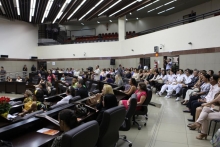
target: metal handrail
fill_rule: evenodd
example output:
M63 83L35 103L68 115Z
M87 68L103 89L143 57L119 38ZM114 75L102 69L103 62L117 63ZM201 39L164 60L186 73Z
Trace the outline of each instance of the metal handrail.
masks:
M137 33L138 35L142 35L150 33L164 29L165 29L175 26L186 23L186 22L188 23L190 21L197 20L203 18L201 19L205 19L205 17L210 16L219 12L220 12L220 9L218 9L216 10L202 14L195 16L180 20L176 21L175 22L164 25L151 29L150 29Z

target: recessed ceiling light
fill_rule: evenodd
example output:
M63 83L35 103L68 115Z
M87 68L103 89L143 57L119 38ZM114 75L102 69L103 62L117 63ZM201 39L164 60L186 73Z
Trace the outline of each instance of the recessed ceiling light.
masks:
M48 15L52 5L54 1L55 0L49 0L46 7L43 17L41 23L43 23L45 18L47 18Z
M120 2L122 1L120 0L118 0L118 1L105 10L98 15L99 16L103 14L103 13L107 11Z
M82 19L93 10L100 4L105 0L101 0L92 8L85 14L78 20L81 20Z
M98 20L97 23L100 23Z
M140 18L135 18L138 20Z
M142 7L136 10L138 11L143 9L159 1L160 0L157 0L153 2L148 4L147 5Z
M108 20L111 22L112 22L112 20Z
M128 21L128 19L125 20Z
M130 14L131 15L132 15L131 11Z
M135 1L131 3L119 10L108 16L110 17L116 14L130 6L136 3L138 1Z
M76 12L86 1L86 0L82 1L81 3L74 11L67 19L69 20Z

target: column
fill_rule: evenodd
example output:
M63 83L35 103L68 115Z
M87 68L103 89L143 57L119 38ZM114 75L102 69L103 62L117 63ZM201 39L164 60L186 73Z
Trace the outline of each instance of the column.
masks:
M125 37L126 33L124 32L126 32L125 28L126 20L126 16L124 16L119 18L118 19L118 27L119 41L121 41L125 40Z

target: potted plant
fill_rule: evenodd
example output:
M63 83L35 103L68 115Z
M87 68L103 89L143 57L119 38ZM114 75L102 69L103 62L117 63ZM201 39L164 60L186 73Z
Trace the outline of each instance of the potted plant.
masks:
M5 118L7 119L7 118L11 105L9 104L10 98L6 97L0 97L0 115Z

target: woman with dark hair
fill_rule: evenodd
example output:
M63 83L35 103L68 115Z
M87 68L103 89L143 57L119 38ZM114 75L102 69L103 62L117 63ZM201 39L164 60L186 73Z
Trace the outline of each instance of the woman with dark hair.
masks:
M73 111L69 109L65 109L63 110L59 113L58 118L60 126L60 130L64 133L69 131L74 128L78 126L77 116L76 118L75 114L74 111ZM55 138L51 147L61 147L63 134Z
M12 82L12 79L8 76L7 75L6 81L8 82Z
M129 81L129 88L126 89L125 87L125 91L119 90L122 92L130 96L132 94L135 92L137 83L136 84L136 80L133 78L132 77Z
M47 78L48 82L52 83L53 85L54 83L56 78L54 74L53 75L51 70L48 70L48 74Z
M106 78L103 82L112 83L114 83L113 79L112 79L110 74L108 74L107 73Z
M160 76L158 70L155 70L154 73L154 77L153 78L149 80L149 84L152 86L155 86L156 81L159 80Z
M137 89L135 92L135 93L137 96L137 105L142 105L146 99L147 95L146 90L146 84L143 82L139 82ZM130 104L130 98L127 100L123 100L119 101L119 105L124 105L127 110ZM138 111L140 108L141 107L137 107Z
M96 119L99 124L101 124L103 116L104 111L111 108L118 106L118 103L115 95L113 94L105 94L103 98L102 104L103 106L102 108L98 113L97 119Z
M154 87L156 88L156 93L161 90L161 88L164 84L165 83L166 83L168 79L168 75L167 75L165 70L162 70L162 72L159 78L156 82Z

